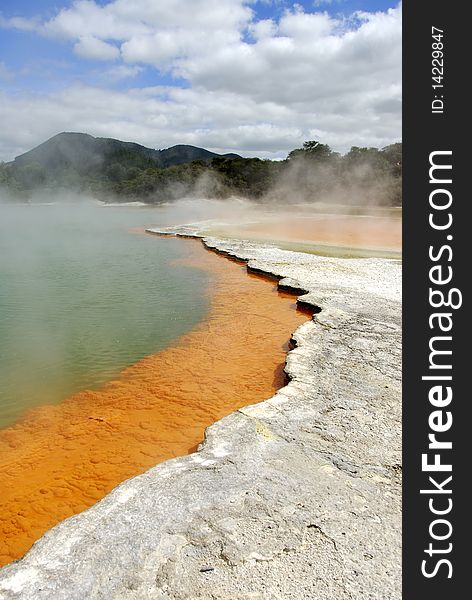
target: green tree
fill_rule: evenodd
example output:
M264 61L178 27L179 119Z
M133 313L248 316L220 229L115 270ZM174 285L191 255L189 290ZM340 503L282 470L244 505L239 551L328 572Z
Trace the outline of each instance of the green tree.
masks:
M14 176L21 188L30 190L45 184L47 177L45 169L40 165L36 163L32 163L23 166L15 170Z
M288 160L292 160L299 157L304 157L315 160L326 160L338 155L327 145L315 140L314 140L304 142L303 147L292 151L288 155Z

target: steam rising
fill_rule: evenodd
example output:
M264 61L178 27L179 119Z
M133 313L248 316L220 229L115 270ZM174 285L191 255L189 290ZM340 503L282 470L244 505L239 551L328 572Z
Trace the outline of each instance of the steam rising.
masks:
M350 164L346 160L341 163L337 160L315 164L309 158L299 157L289 163L288 167L282 172L265 196L263 201L274 202L280 205L285 203L296 204L303 204L316 203L333 207L342 206L347 208L364 207L385 207L397 204L400 193L401 180L395 177L389 172L383 172L375 168L375 164L368 158Z
M59 362L70 352L71 342L81 335L81 330L53 326L49 332L38 332L37 323L53 323L48 295L61 294L61 289L46 289L44 270L53 266L56 259L69 261L72 269L79 255L92 262L103 256L110 263L104 272L115 274L115 279L107 281L100 269L96 278L92 273L75 289L76 281L64 283L79 301L99 303L109 296L120 277L126 277L126 254L114 225L131 229L198 223L198 229L209 234L272 242L289 249L323 253L325 246L399 251L401 247L401 211L393 206L400 197L401 165L394 155L387 169L378 150L358 149L343 158L330 151L315 160L303 150L292 153L286 161L275 162L221 157L208 163L202 161L159 170L167 173L164 185L157 191L132 195L106 193L106 203L102 194L78 191L74 183L68 188L39 187L30 192L26 203L8 187L0 185L0 285L0 334L8 353L0 357L4 368L12 377L24 361L30 364L35 374L22 393L25 397L35 392L37 378L44 377L43 357L47 354L51 362ZM5 327L11 310L22 313L26 298L38 298L34 312L24 311L20 333ZM139 298L134 293L123 299L127 322L132 323L139 311ZM147 261L136 259L132 267L135 272L148 268L149 275L139 275L144 280L163 276L153 267L159 263L157 254L151 266L145 267ZM83 231L79 254L74 236L58 235L65 227ZM67 389L68 374L57 372L54 376L58 386ZM234 188L244 189L246 180L251 186L250 193L237 192ZM88 157L88 165L100 163L99 157ZM165 252L165 248L153 240L157 252ZM110 222L105 235L99 223ZM85 288L92 294L88 299L80 295ZM106 252L114 244L118 244L114 253ZM88 374L88 366L84 365L84 382ZM80 366L80 355L71 361ZM68 161L77 159L69 154L65 157ZM106 300L101 309L108 311ZM144 170L144 178L153 175Z
M205 288L204 276L197 270L169 265L182 251L178 240L151 239L129 232L137 227L143 233L145 226L157 221L155 208L125 207L103 207L87 198L77 203L71 194L62 204L38 205L0 204L0 393L0 425L11 422L23 409L32 405L58 402L76 390L95 385L116 374L120 369L167 344L198 322L204 313L205 301L202 295Z

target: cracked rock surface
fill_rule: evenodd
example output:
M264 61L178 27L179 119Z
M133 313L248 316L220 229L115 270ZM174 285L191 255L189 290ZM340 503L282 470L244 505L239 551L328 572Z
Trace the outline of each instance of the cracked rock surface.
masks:
M242 241L204 238L206 246L248 261L248 268L276 275L282 287L298 290L300 302L322 309L292 335L296 347L287 356L286 371L292 381L268 401L241 409L209 427L198 453L167 461L123 483L92 508L59 524L42 537L23 559L0 570L0 598L42 600L137 599L182 600L203 599L230 600L249 599L380 600L401 599L401 297L401 268L398 261L379 259L338 259L285 251L270 246ZM190 226L164 230L167 234L199 235L198 228Z

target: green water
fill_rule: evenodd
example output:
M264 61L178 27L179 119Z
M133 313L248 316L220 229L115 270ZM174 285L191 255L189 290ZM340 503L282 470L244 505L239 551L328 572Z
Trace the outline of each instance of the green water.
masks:
M170 266L170 261L186 255L187 247L182 240L130 233L131 228L162 224L172 221L172 215L158 209L131 207L107 207L88 205L67 205L37 206L0 204L0 426L11 424L29 407L41 404L57 403L75 391L96 386L113 377L124 367L149 354L164 348L203 318L207 309L205 272L183 266Z

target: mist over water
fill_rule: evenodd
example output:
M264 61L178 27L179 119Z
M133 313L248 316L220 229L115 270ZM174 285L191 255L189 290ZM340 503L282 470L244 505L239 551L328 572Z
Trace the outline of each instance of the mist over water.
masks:
M142 207L105 207L84 202L63 204L35 205L0 203L0 427L13 423L27 407L59 402L72 393L82 389L96 386L116 375L120 370L146 355L164 348L202 319L207 308L207 273L171 262L183 256L185 250L180 240L154 237L139 233L144 227L176 222L182 215L173 215L171 210Z
M28 407L59 402L76 391L96 386L116 376L121 369L168 345L203 319L208 306L207 290L208 274L174 262L187 251L181 240L145 235L144 228L206 221L209 234L265 240L300 240L366 246L398 246L401 217L371 213L373 207L363 208L363 216L357 216L352 207L338 206L334 203L304 204L268 202L258 204L242 198L219 200L192 197L160 206L138 205L103 205L95 200L65 193L57 196L37 196L31 204L18 204L0 200L0 427L13 423Z

